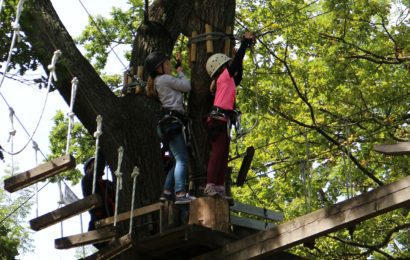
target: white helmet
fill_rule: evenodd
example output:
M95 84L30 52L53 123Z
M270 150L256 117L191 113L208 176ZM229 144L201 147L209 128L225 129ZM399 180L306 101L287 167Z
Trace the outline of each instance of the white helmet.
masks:
M232 59L227 56L227 55L220 53L216 53L209 57L206 64L206 69L211 78L212 78L217 71L224 65Z

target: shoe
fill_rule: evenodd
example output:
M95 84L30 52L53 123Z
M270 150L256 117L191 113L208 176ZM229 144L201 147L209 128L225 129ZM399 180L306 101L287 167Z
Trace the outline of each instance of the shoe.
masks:
M221 185L216 185L215 188L218 194L222 197L226 197L226 193L225 186Z
M190 196L187 192L186 194L179 196L175 196L175 204L188 204L192 201L196 199L196 197L192 196Z
M204 191L204 196L214 196L219 194L215 185L216 184L207 184Z
M174 195L171 193L167 193L163 192L160 197L159 200L162 202L170 201L174 201L175 199Z

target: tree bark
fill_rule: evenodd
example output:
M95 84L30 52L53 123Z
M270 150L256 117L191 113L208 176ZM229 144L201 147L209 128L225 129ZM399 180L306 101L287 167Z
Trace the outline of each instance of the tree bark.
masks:
M139 166L141 174L138 180L136 195L136 207L156 202L162 189L164 177L161 159L159 141L155 131L159 107L158 103L142 95L119 97L115 96L102 80L88 61L84 58L61 22L49 0L36 0L27 8L24 17L22 27L34 51L33 56L37 58L45 69L50 62L54 50L61 49L62 55L57 65L58 82L56 84L58 90L68 105L70 100L71 79L77 76L79 83L74 111L77 117L91 134L96 131L96 115L103 115L103 133L100 142L112 170L117 170L117 149L122 146L126 149L121 169L123 173L123 189L120 193L119 212L130 210L132 181L130 175L135 165ZM235 9L235 0L157 0L151 5L145 21L138 29L134 42L130 67L142 66L146 56L153 50L159 50L171 55L175 42L180 34L190 37L194 29L200 34L205 32L205 24L211 24L214 32L224 32L227 25L233 28ZM206 41L197 43L197 61L191 65L191 78L192 90L189 97L188 113L193 122L194 136L200 150L200 165L194 165L197 188L205 180L207 159L209 150L204 122L205 116L209 110L211 98L209 90L210 79L205 69L205 62L211 54L206 51ZM223 52L224 39L213 40L214 52Z

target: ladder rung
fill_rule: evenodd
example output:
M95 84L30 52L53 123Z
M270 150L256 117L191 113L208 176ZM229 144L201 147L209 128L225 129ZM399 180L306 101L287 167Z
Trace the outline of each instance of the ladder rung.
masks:
M116 236L116 227L112 226L108 226L97 230L94 230L80 234L60 238L55 240L55 249L67 249L84 245L98 243L108 241L112 239L112 238Z
M132 236L129 234L127 234L113 241L106 247L98 251L94 254L86 257L84 260L90 260L97 259L99 260L104 259L111 259L120 254L124 252L132 247Z
M102 201L99 195L94 194L87 197L65 206L43 215L34 219L30 220L30 228L36 231L40 230L57 223L88 210L89 210L102 205Z
M60 157L44 163L32 169L11 177L4 181L4 189L10 192L14 192L43 180L47 178L55 175L63 171L71 169L76 166L75 158L70 155L65 155Z
M158 203L153 204L139 208L133 210L133 217L137 217L157 211L161 210L163 206L163 203L158 202ZM102 227L113 224L114 222L114 216L96 221L95 225L97 228ZM128 211L117 215L117 222L126 221L124 220L129 220L131 216L131 213L132 212Z

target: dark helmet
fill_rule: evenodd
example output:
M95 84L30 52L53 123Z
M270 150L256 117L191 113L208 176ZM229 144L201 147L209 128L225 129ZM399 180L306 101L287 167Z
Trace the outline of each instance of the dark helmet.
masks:
M169 58L163 53L158 51L154 51L147 56L144 63L144 67L145 67L148 73L151 77L155 77L157 74L156 69Z
M105 165L106 167L106 162L104 154L99 149L98 155L97 172L99 172L104 171ZM89 168L94 160L95 162L95 157L92 157L88 159L84 162L84 169L83 167L85 174Z

